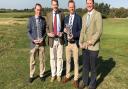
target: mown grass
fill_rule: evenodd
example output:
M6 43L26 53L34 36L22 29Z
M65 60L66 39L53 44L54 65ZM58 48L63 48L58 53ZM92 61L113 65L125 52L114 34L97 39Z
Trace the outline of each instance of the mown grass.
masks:
M47 76L45 82L41 82L39 78L35 78L37 79L31 84L28 83L29 73L29 40L27 36L27 30L26 26L27 22L27 19L19 19L11 18L12 24L8 23L9 24L1 23L0 26L0 89L75 89L72 85L72 80L66 84L59 83L56 81L53 83L50 82L50 73L49 52L49 48L50 47L46 46L46 54L45 52L46 58L46 71L45 75ZM102 37L100 55L99 53L98 68L98 80L97 89L128 89L128 67L127 69L128 61L128 39L128 35L127 31L128 19L107 19L105 20L104 21L104 29ZM37 59L37 64L36 71L35 75L37 76L39 73L38 61ZM80 59L80 79L81 77L81 70L82 66L81 65L81 60L83 59ZM7 21L10 20L10 19L6 18L3 18ZM0 23L2 19L1 17L0 21ZM72 69L72 73L73 75L73 71ZM12 22L15 21L15 23Z
M0 18L26 18L33 15L35 14L32 12L10 12L12 13L8 12L10 13L7 12L5 13L0 13Z

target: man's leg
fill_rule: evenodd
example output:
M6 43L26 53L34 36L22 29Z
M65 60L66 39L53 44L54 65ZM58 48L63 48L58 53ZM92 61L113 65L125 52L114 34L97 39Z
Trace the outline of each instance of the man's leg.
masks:
M96 79L97 75L96 70L96 63L99 51L90 51L90 61L91 75L91 80L89 84L89 88L90 87L95 89L96 85Z
M67 47L66 45L65 53L66 51L66 78L70 78L70 74L71 64L70 66L71 60L71 47L69 43Z
M30 50L30 77L29 82L31 83L33 80L35 69L35 58L37 50L35 46L34 48Z
M44 77L45 67L45 58L44 51L45 53L44 48L45 47L39 47L39 54L40 66L40 78Z
M60 81L61 81L61 77L63 69L63 44L62 46L59 42L57 49L57 80Z
M82 79L85 85L88 85L89 80L89 76L90 64L90 60L89 62L90 58L89 55L89 51L85 49L84 51L83 49L83 70Z
M72 44L72 49L74 62L74 77L73 86L76 88L78 88L78 84L79 72L78 73L79 68L78 57L78 48L76 44Z
M79 68L78 57L78 48L76 44L73 44L72 50L73 52L74 65L74 80L77 81L79 76L79 71L78 73Z

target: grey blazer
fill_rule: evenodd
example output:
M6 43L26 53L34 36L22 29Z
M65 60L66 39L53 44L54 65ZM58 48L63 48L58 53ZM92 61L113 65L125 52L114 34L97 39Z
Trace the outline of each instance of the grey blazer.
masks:
M29 18L28 23L28 35L31 41L31 48L35 47L35 45L33 41L34 40L37 38L37 29L35 16L33 16ZM40 28L40 29L42 33L42 38L44 39L41 45L41 46L45 46L46 30L46 22L44 17L40 16L39 19L40 17L40 26L39 24Z

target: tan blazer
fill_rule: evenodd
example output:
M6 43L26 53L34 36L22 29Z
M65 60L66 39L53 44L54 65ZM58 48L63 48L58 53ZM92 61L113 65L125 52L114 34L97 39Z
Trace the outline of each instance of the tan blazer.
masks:
M52 11L48 13L46 17L47 24L46 29L47 34L48 33L53 32L53 12ZM58 11L60 18L61 29L60 32L63 32L64 26L64 17L65 17L63 12L59 11ZM53 47L54 38L48 37L48 43L50 47ZM63 36L59 38L60 40L61 45L65 44L64 43L64 41Z
M102 18L101 13L95 10L93 10L93 12L91 16L90 24L88 28L86 27L86 23L87 13L83 16L82 21L82 30L81 31L79 43L81 44L85 44L87 41L91 41L93 45L94 46L89 46L88 49L94 51L98 51L100 47L100 39L102 32L103 27L102 24Z

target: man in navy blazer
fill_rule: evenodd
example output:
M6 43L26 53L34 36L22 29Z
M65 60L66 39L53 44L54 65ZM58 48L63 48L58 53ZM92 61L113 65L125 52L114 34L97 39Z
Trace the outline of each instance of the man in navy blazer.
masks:
M79 74L78 71L79 67L78 58L78 50L79 44L78 46L79 42L80 33L82 26L82 20L80 16L75 12L75 2L72 0L70 0L68 3L68 5L69 15L65 17L64 24L65 22L65 26L64 33L67 35L65 36L64 36L66 44L66 51L65 49L66 53L66 75L63 81L63 83L65 83L69 81L70 79L70 68L71 56L73 53L74 67L74 77L73 86L77 88L78 88L78 78Z
M41 80L44 80L45 64L44 61L45 60L44 57L44 48L45 44L46 28L46 24L45 17L44 19L41 15L42 8L41 4L36 4L34 9L35 11L35 16L33 16L29 18L28 27L28 33L31 43L30 58L30 76L29 80L30 84L34 79L35 65L35 57L37 52L39 56L40 66L40 73L39 75Z

